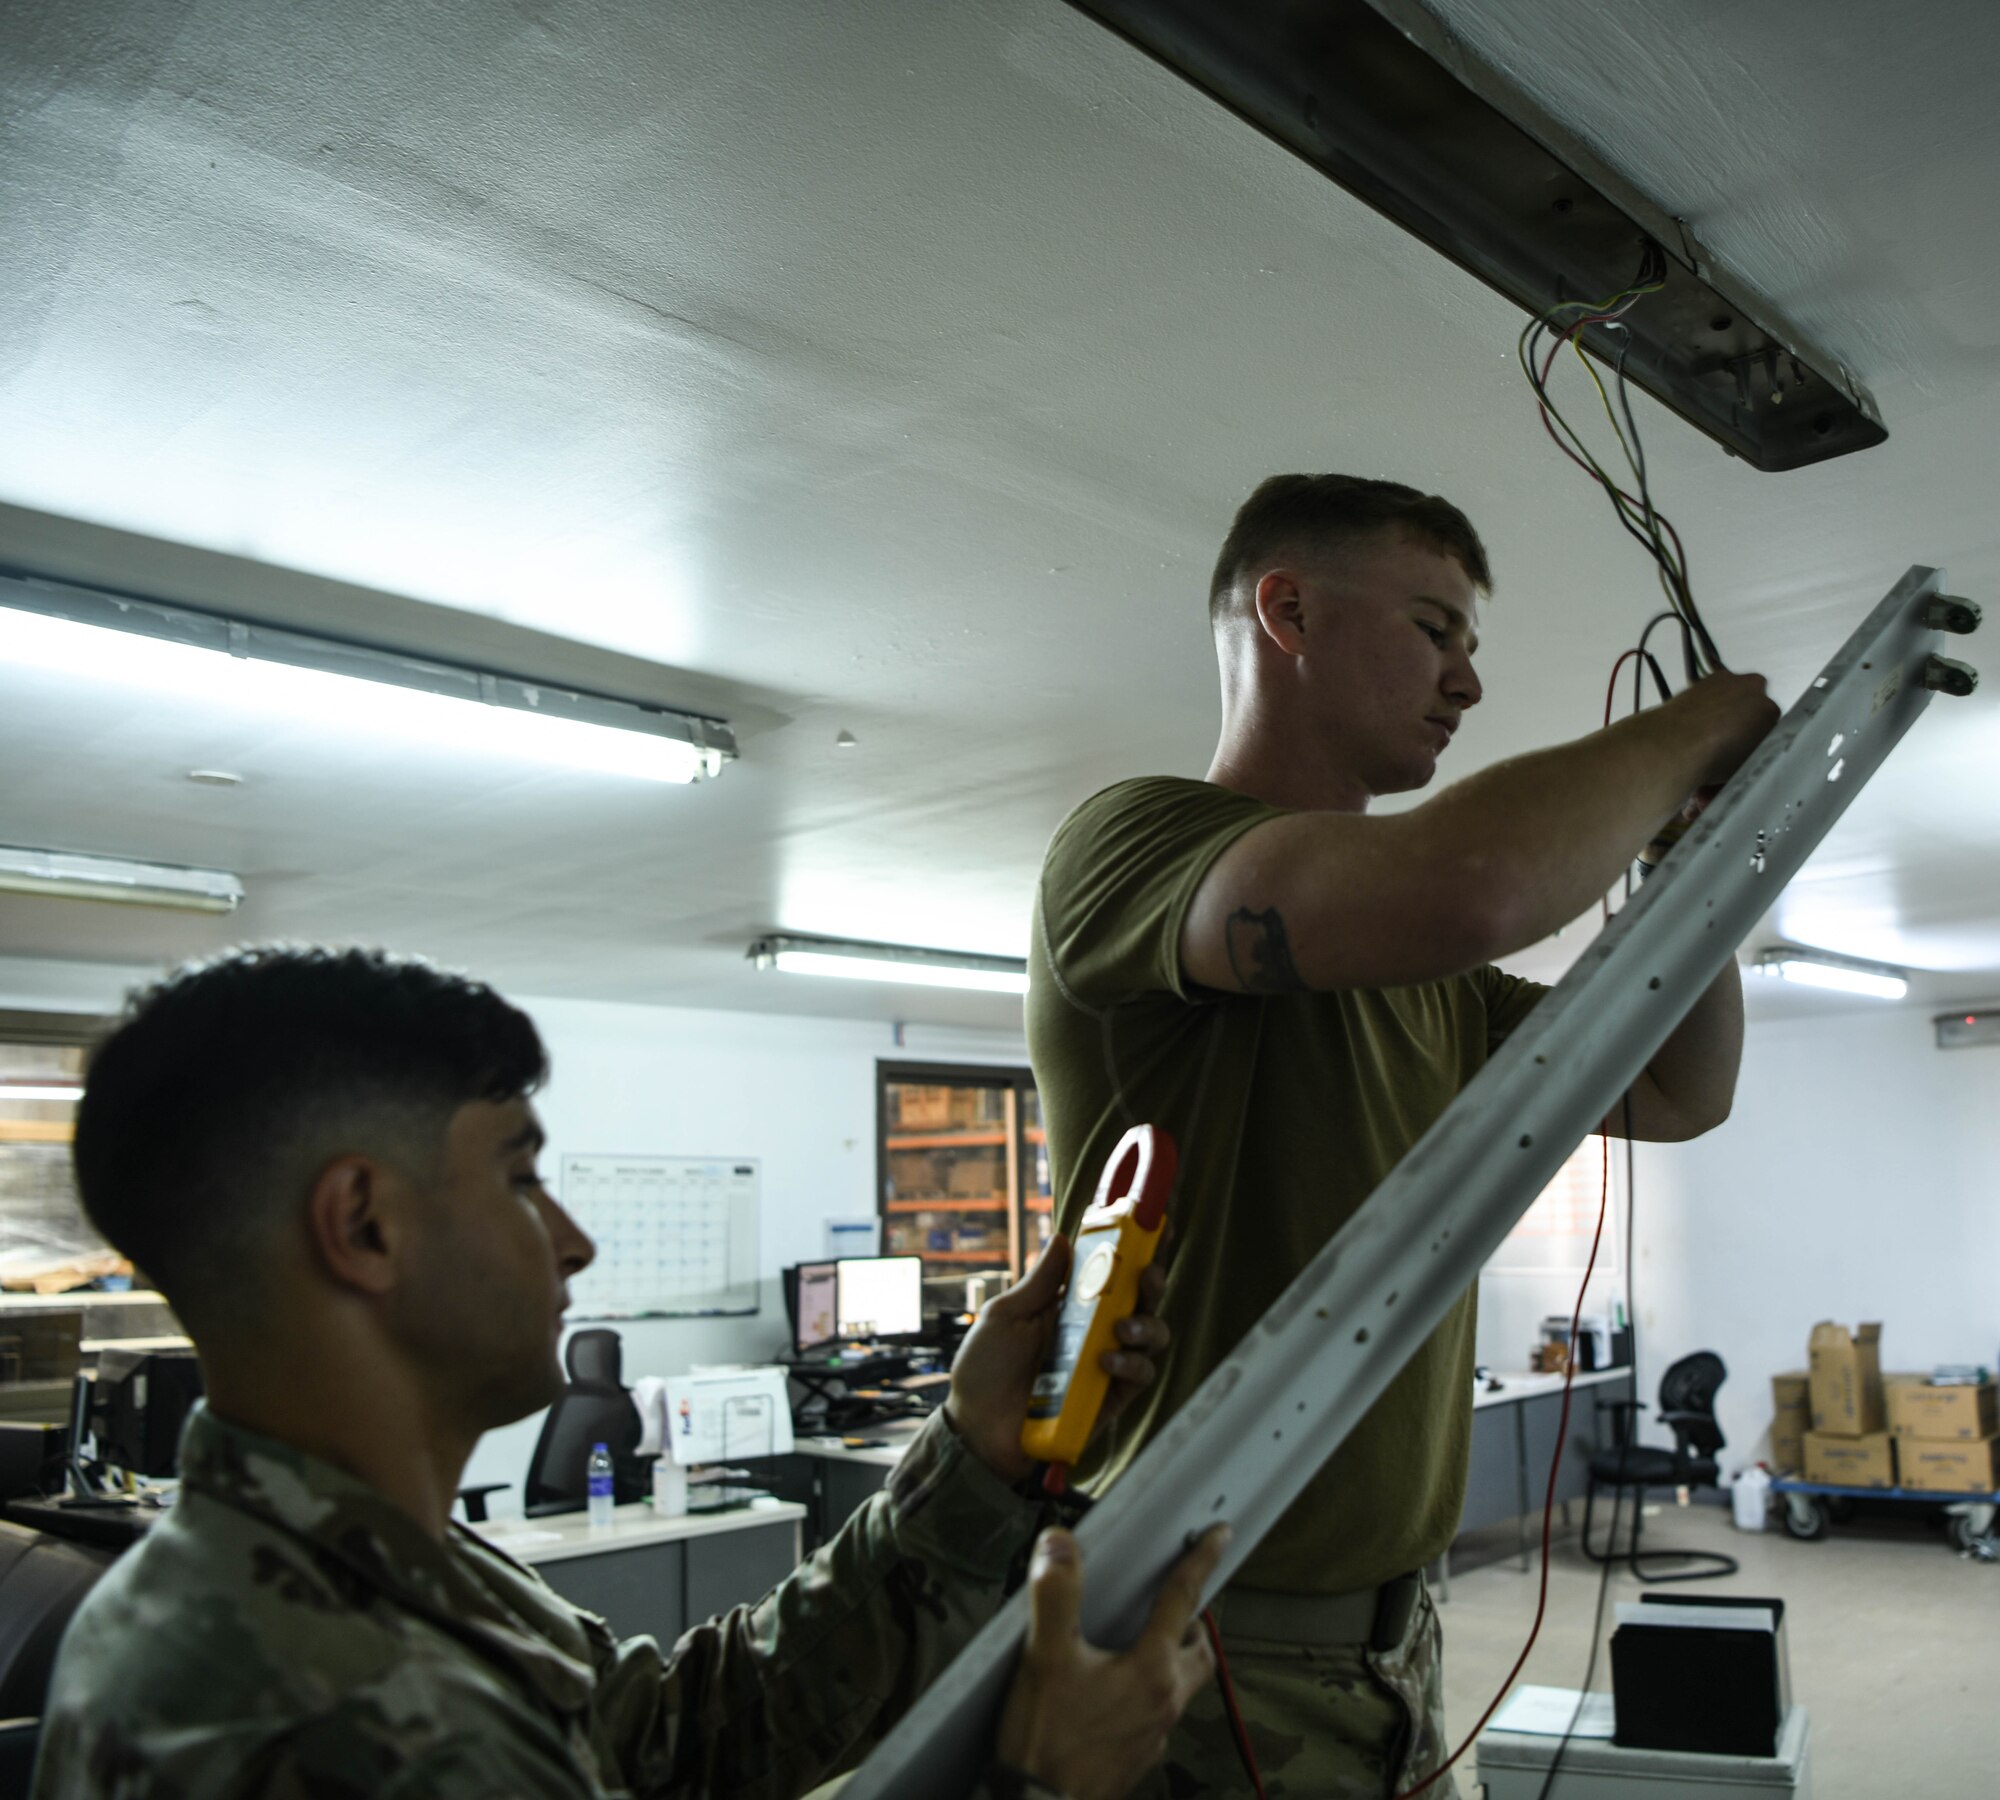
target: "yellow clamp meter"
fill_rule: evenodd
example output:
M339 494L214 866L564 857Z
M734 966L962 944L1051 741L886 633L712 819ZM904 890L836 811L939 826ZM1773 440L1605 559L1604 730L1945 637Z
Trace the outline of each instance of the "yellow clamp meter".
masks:
M1137 1309L1141 1276L1153 1261L1164 1227L1178 1156L1172 1137L1152 1125L1138 1125L1127 1132L1114 1149L1075 1237L1069 1282L1047 1362L1035 1383L1021 1439L1023 1453L1048 1465L1043 1483L1052 1494L1061 1492L1096 1423L1111 1378L1101 1365L1103 1352L1116 1347L1115 1327Z

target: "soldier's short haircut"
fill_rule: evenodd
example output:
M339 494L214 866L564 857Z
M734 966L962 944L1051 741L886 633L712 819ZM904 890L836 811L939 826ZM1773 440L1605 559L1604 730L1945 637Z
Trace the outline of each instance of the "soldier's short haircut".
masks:
M76 1124L73 1158L83 1205L94 1226L181 1310L205 1311L234 1284L253 1280L260 1250L302 1203L319 1168L339 1154L398 1146L413 1156L435 1157L452 1114L471 1100L505 1101L530 1093L547 1077L547 1055L532 1020L485 985L417 960L374 951L278 945L245 948L189 965L130 997L125 1015L91 1055Z
M1222 547L1210 586L1210 620L1225 617L1236 582L1254 566L1304 552L1331 550L1384 531L1399 531L1433 551L1456 559L1482 593L1492 587L1486 551L1466 515L1447 500L1396 482L1330 473L1275 475L1262 482L1239 510Z

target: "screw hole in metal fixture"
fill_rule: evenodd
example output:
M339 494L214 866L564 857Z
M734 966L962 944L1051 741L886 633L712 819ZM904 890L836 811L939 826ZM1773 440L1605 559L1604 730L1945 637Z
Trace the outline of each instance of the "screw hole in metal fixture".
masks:
M1533 1059L1536 1064L1545 1066L1547 1062L1547 1057L1543 1054L1537 1054Z
M1525 1149L1531 1147L1533 1141L1531 1134L1523 1134L1519 1141L1519 1147Z
M1657 976L1651 978L1648 984L1650 990L1659 990L1662 985L1661 978Z
M1366 1344L1369 1340L1369 1331L1364 1327L1356 1331L1354 1341L1358 1344Z
M1716 332L1723 332L1729 330L1734 322L1732 316L1725 314L1718 314L1710 319L1710 329Z

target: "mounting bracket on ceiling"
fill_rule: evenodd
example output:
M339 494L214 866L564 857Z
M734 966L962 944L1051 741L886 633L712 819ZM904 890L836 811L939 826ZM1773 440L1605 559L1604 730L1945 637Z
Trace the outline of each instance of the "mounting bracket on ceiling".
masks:
M1715 270L1686 227L1616 176L1509 84L1476 64L1415 0L1290 0L1071 0L1408 231L1533 314L1627 288L1649 241L1666 253L1666 285L1626 313L1628 376L1691 424L1761 471L1790 470L1870 447L1888 437L1872 399L1843 368ZM1609 364L1625 342L1593 325L1581 340Z
M1442 1319L1582 1137L1596 1127L1933 697L1938 630L1971 628L1977 609L1940 607L1941 573L1917 566L1880 603L1608 928L1082 1521L1077 1534L1087 1568L1081 1626L1093 1643L1127 1645L1140 1631L1164 1574L1193 1537L1217 1520L1236 1530L1209 1589L1219 1589ZM1017 1593L900 1722L843 1789L843 1800L915 1800L968 1791L982 1764L1026 1627L1026 1596Z

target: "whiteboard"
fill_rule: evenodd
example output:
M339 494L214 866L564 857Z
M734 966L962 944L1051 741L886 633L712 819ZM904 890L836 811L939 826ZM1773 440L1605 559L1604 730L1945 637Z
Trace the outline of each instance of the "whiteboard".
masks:
M593 1264L570 1280L571 1318L748 1314L758 1311L759 1164L755 1159L572 1155L561 1158L561 1203L597 1246Z

